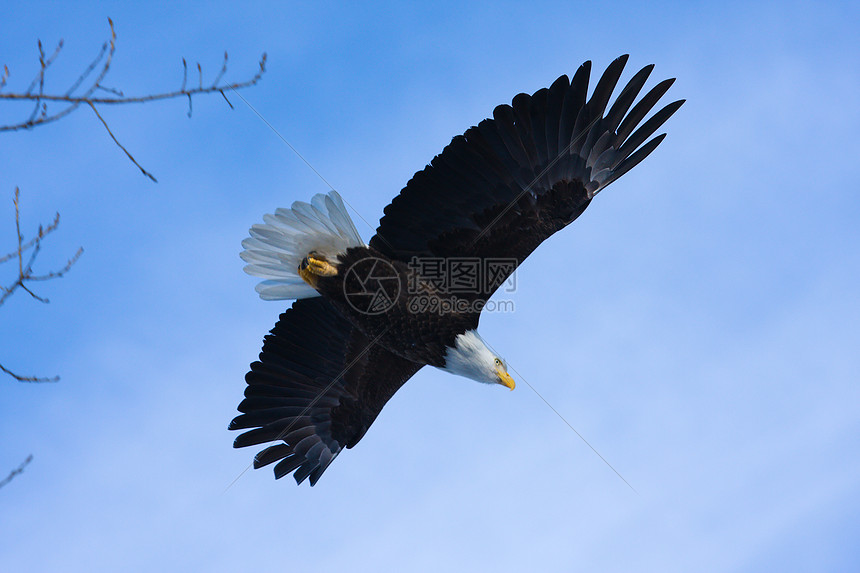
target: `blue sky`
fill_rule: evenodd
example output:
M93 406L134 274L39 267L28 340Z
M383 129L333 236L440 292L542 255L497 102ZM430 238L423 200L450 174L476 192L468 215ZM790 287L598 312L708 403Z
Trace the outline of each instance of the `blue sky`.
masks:
M62 376L58 385L26 385L0 380L0 471L3 475L32 453L35 460L0 493L0 569L6 571L315 570L844 571L860 568L860 384L859 332L860 42L855 38L859 9L848 3L453 3L345 5L119 4L33 3L3 6L0 60L12 70L8 89L24 89L36 71L36 40L67 43L48 80L49 89L63 90L96 53L112 16L120 39L108 84L132 95L178 88L182 57L200 62L211 79L226 48L231 82L250 77L263 50L270 56L264 81L241 94L355 207L358 230L368 240L385 205L448 141L521 91L533 92L590 58L600 71L618 54L631 53L628 71L655 62L653 80L677 76L669 97L689 100L667 124L668 137L652 156L600 196L578 222L546 242L519 270L514 313L484 315L480 331L519 374L513 394L426 368L397 394L356 449L343 452L314 489L247 468L254 452L232 449L227 426L242 395L244 374L284 304L260 302L237 254L248 227L275 209L329 188L236 96L231 111L220 97L197 97L190 120L184 100L101 110L119 139L160 182L141 176L86 109L36 131L0 134L0 249L14 247L13 190L19 185L25 233L61 212L61 228L46 241L36 269L51 270L83 245L85 255L65 278L36 286L52 302L46 306L18 293L0 309L0 363L22 373ZM639 492L634 494L522 381L538 390ZM28 112L4 106L3 123Z

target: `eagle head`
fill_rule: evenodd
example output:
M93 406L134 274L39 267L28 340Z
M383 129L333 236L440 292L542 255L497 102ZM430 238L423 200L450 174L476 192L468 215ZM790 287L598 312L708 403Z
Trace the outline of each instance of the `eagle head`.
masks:
M515 389L515 382L507 371L507 366L504 360L493 352L475 330L470 330L456 336L453 346L446 349L444 370L483 383L503 385L511 390Z

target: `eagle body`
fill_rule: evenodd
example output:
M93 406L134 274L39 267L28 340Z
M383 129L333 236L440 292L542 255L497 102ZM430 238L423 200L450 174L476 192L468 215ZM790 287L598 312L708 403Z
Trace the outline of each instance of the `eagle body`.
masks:
M454 347L457 336L478 326L479 313L450 311L443 314L415 305L415 299L419 297L444 297L431 281L426 280L405 262L390 258L371 247L353 247L333 261L336 275L317 277L314 287L325 298L357 329L377 344L393 354L410 361L442 368L445 364L446 349ZM379 306L375 309L369 307L376 295Z
M609 105L628 56L614 59L588 95L591 63L583 63L572 78L561 76L547 88L514 97L511 104L497 106L492 115L456 138L406 185L385 209L376 233L366 245L358 233L339 194L333 191L264 216L264 223L252 226L242 253L248 273L265 279L256 286L263 300L295 299L265 338L261 353L246 375L245 397L229 429L245 431L234 440L234 447L273 443L254 456L255 468L273 464L276 479L291 473L299 484L307 478L312 486L342 450L357 445L393 394L425 364L481 382L515 388L505 363L477 332L482 307L537 246L580 216L598 193L649 155L666 135L652 136L684 101L674 101L652 114L653 108L675 80L664 80L639 97L654 66L647 66L636 73ZM471 269L467 288L452 289L454 269Z

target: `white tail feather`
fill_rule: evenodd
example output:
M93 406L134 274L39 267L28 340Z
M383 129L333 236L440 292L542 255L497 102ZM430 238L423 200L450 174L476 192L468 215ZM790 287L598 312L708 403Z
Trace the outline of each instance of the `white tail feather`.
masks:
M289 209L278 208L274 214L264 214L264 224L253 225L250 230L250 237L241 242L244 249L240 256L248 265L244 267L245 273L265 279L256 286L256 290L263 300L299 299L318 296L318 292L302 280L297 271L300 263L310 252L315 251L332 260L350 248L364 245L338 193L333 190L329 194L316 194L309 203L296 201Z

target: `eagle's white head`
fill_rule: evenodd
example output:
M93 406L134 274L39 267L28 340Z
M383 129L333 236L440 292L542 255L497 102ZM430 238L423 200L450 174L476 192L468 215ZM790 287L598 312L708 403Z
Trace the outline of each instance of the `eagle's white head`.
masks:
M515 382L507 371L507 366L503 359L494 353L475 330L470 330L455 337L455 346L447 348L443 370L484 383L502 385L512 390L515 388Z

